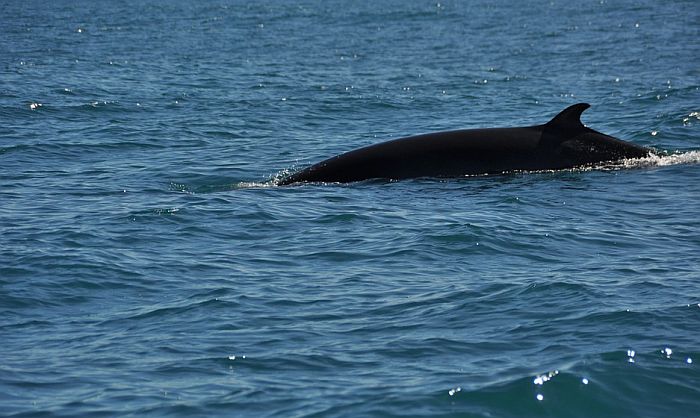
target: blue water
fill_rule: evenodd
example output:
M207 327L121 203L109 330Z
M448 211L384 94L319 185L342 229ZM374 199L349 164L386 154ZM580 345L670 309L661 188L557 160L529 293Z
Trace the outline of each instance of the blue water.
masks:
M695 416L700 406L700 9L694 1L392 1L66 1L0 1L0 416L324 416L625 417ZM664 155L615 167L444 180L374 181L344 185L275 186L274 178L340 152L402 136L446 129L538 125L577 101L592 103L582 121L596 130L655 149Z

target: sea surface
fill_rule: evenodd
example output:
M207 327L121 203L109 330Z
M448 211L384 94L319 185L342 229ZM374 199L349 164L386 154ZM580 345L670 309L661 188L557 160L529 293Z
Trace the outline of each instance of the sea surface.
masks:
M695 0L514 1L510 0L236 1L0 1L0 417L183 416L292 417L692 417L700 412L700 9ZM659 156L595 168L444 179L276 186L281 176L335 154L401 136L459 128L525 126L545 123L565 107L578 102L592 103L582 121L593 129L658 150Z

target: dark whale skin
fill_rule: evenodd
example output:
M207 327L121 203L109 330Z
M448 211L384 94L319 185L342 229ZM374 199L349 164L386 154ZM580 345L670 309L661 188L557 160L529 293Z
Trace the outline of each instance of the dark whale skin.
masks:
M650 149L609 136L586 127L580 122L580 115L591 105L580 103L565 109L546 124L527 127L458 130L425 134L397 139L361 148L332 157L294 173L280 180L277 184L284 185L305 182L344 183L375 179L396 180L425 177L448 178L487 174L497 174L515 171L557 170L625 159L646 157L653 153Z

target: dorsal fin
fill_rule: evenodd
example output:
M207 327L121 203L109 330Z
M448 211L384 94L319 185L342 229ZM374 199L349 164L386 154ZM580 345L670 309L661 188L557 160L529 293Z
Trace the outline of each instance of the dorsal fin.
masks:
M568 107L562 111L546 124L547 126L554 127L561 129L571 129L584 128L584 126L580 120L581 114L591 106L587 103L579 103Z

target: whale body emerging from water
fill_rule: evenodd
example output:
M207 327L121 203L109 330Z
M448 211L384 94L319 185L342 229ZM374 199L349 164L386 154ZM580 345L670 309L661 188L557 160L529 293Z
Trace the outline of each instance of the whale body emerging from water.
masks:
M373 179L383 179L396 180L425 177L450 178L486 174L496 174L519 171L558 170L632 158L642 158L653 154L650 149L614 138L586 127L580 122L580 115L591 105L580 102L565 109L546 124L527 127L474 129L431 133L397 139L361 148L338 155L310 166L281 179L277 184L286 185L303 182L345 183Z

